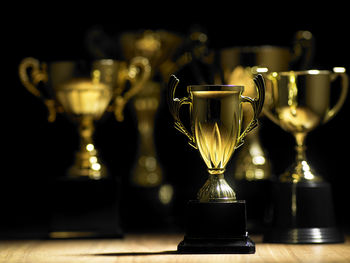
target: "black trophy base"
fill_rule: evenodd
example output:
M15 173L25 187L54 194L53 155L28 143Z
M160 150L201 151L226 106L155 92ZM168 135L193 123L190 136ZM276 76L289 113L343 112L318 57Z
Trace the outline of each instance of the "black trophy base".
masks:
M56 239L75 239L98 238L123 238L123 233L119 212L119 194L120 184L115 178L104 178L99 180L95 180L83 177L81 178L71 178L66 177L53 180L51 187L51 194L52 198L49 237Z
M220 238L212 239L196 239L186 238L178 244L178 253L189 254L255 254L255 244L248 236L237 239L218 239Z
M191 201L187 204L186 221L186 233L184 239L178 246L178 253L195 254L215 254L219 253L232 254L251 254L255 253L255 244L248 236L246 228L246 212L245 201L241 201L220 203L211 202L203 203L196 201Z
M264 242L269 243L277 243L298 244L315 244L340 243L344 243L344 237L342 233L338 229L334 227L330 227L328 228L305 228L283 229L275 229L268 232L264 237Z
M274 217L272 227L265 232L262 242L271 243L308 244L339 243L344 243L344 237L340 230L336 227L336 223L335 218L330 184L326 182L317 182L285 183L279 182L275 184L273 191L274 209Z

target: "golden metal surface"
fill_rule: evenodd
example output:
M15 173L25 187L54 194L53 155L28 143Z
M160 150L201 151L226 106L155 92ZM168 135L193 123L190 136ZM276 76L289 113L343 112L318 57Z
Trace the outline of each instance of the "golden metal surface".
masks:
M254 80L256 86L258 90L258 94L257 98L253 99L242 95L244 88L243 86L224 85L200 85L188 86L188 90L189 96L181 99L175 97L176 88L179 81L173 74L169 80L168 93L168 102L170 111L175 120L175 128L188 137L190 145L198 149L208 169L209 177L205 184L199 191L197 197L200 202L220 202L235 201L236 197L235 193L225 180L224 175L225 168L235 149L243 144L243 140L250 131L256 127L258 115L259 115L263 106L265 96L264 81L260 74ZM254 114L252 119L246 128L241 133L242 115L242 103L249 102L253 109ZM185 104L190 104L191 130L193 132L189 132L182 123L179 116L180 107Z
M272 101L264 106L264 112L266 116L286 131L290 133L295 137L296 143L296 161L285 173L280 176L280 180L289 182L312 181L322 180L312 169L306 160L306 148L304 144L305 139L308 133L317 127L333 118L340 109L345 101L348 89L348 77L344 70L337 69L334 72L323 70L291 71L285 72L273 72L266 77L271 80L272 86L270 97ZM339 76L341 79L341 91L339 99L335 105L331 107L331 94L334 87L333 83Z
M143 30L145 31L129 32L122 33L119 39L123 54L127 61L130 61L133 57L139 56L147 58L152 68L152 76L157 73L160 72L164 79L168 79L168 76L173 72L175 72L184 65L188 63L190 58L185 53L173 61L173 57L180 47L184 42L184 38L177 34L163 30Z
M50 122L54 122L56 117L56 108L55 101L49 98L45 98L42 93L36 86L40 83L47 83L48 79L47 72L47 65L44 63L40 64L38 60L34 58L29 57L22 60L19 66L19 74L20 80L25 88L31 93L35 96L43 99L44 103L47 107L49 112L48 121ZM27 70L31 70L30 74Z
M128 67L126 62L107 59L97 60L92 63L87 63L83 64L77 61L60 61L49 63L40 63L36 58L26 58L20 63L19 70L19 76L24 86L32 93L36 96L42 98L49 109L49 121L54 121L57 112L63 111L77 122L79 128L80 142L80 148L76 155L73 166L69 168L68 175L72 177L87 177L93 179L99 179L107 176L107 170L100 160L92 137L94 130L94 121L98 120L106 110L112 100L114 99L112 106L115 112L116 120L123 121L123 110L127 101L137 93L141 89L144 82L149 77L150 71L148 60L145 58L136 57L131 61ZM124 93L127 81L131 82L131 88ZM39 84L44 84L45 92L38 89ZM53 98L47 98L44 94L52 94Z

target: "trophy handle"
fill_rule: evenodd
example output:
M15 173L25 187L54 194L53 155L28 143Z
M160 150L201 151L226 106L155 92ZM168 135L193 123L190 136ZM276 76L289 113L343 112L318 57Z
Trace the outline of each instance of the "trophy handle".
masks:
M336 72L332 73L332 74L331 78L333 82L339 75L341 78L341 91L340 96L338 101L333 107L333 108L328 111L326 116L322 123L324 123L328 122L330 120L336 115L343 105L347 96L348 90L349 80L348 76L345 72L345 71L340 73Z
M254 78L254 82L256 86L257 90L257 98L252 99L252 98L245 96L241 95L241 102L247 102L251 104L253 109L254 114L252 119L248 125L238 138L237 141L235 148L237 149L238 148L242 145L247 134L252 130L258 125L258 117L260 114L262 110L264 104L265 96L265 85L264 80L261 74L259 74Z
M19 77L21 82L26 89L35 96L41 98L48 109L49 112L48 121L51 122L55 121L56 116L55 101L52 99L46 99L39 90L36 86L41 82L46 83L48 80L48 75L46 69L46 64L43 62L41 66L40 63L37 59L30 57L24 58L21 62L19 66ZM31 70L30 75L28 72L29 68Z
M277 72L273 72L273 73L267 75L267 78L271 81L272 85L272 87L270 91L272 93L269 97L268 95L269 100L273 100L266 103L265 104L265 105L263 108L263 113L273 122L277 125L280 126L280 122L278 118L270 111L271 106L267 105L266 104L273 104L275 100L270 98L273 97L276 91L277 87L277 78L278 74Z
M179 82L179 80L175 75L171 75L168 84L167 97L169 109L175 121L174 126L176 129L188 137L189 141L189 145L190 145L196 149L197 149L195 137L188 131L182 123L180 119L179 112L182 105L187 104L192 104L192 102L190 98L189 97L185 97L180 99L175 97L176 88Z
M127 102L140 91L145 83L149 79L151 72L151 67L147 58L143 57L134 57L131 61L129 66L127 70L127 78L131 83L131 88L126 92L123 95L119 94L115 99L115 116L118 121L124 121L124 116L123 111Z

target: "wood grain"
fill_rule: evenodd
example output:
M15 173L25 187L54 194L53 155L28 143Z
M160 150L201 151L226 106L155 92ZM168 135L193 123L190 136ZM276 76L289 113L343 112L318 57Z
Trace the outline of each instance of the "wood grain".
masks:
M176 250L177 244L182 240L182 235L159 235L151 234L149 235L128 235L123 239L81 240L27 240L5 241L0 241L0 263L74 263L89 262L93 263L116 262L218 262L277 262L281 263L288 262L350 262L350 240L348 237L346 243L342 244L312 245L300 245L268 244L260 243L261 238L252 236L256 243L256 253L252 255L182 255L176 254Z

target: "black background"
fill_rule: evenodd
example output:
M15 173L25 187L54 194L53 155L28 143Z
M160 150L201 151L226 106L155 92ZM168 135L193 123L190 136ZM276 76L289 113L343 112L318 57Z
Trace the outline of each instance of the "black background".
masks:
M324 69L331 69L335 66L343 66L350 70L349 49L350 45L348 16L347 7L327 4L311 5L306 7L301 3L266 3L239 5L235 2L222 4L210 2L195 5L192 9L178 3L164 3L155 11L138 6L118 7L112 13L106 5L103 9L89 10L88 15L83 15L85 9L69 12L71 6L49 6L39 10L21 8L21 13L11 10L10 20L2 21L1 43L3 42L1 94L2 116L2 147L0 188L1 216L1 228L30 228L45 222L50 205L47 201L48 190L46 182L49 178L63 175L70 164L78 145L78 138L74 124L59 114L55 123L47 123L47 111L42 102L27 91L20 83L18 76L18 65L24 57L32 56L44 61L60 59L77 59L89 57L85 44L86 31L98 24L113 36L125 31L145 29L163 29L186 35L192 25L199 25L207 31L210 47L217 49L234 46L270 44L274 45L291 46L294 34L298 30L309 30L314 34L316 47L313 68ZM349 227L350 218L348 213L350 198L347 190L350 184L349 173L349 149L348 115L350 111L349 95L343 107L333 120L311 132L307 139L307 155L312 166L332 184L335 204L338 221L345 227ZM180 196L177 206L181 207L187 199L194 197L198 188L204 181L205 167L196 151L188 146L185 138L174 129L167 108L163 103L156 126L156 140L158 153L168 180L176 186L176 191ZM125 121L121 123L116 122L112 114L105 115L96 127L95 140L102 156L114 176L127 177L134 161L137 143L137 136L134 117L131 111L127 107ZM266 119L261 120L263 132L263 143L272 159L274 175L281 174L294 158L294 141L291 135L286 133ZM148 7L156 8L156 4L148 3ZM186 76L186 80L190 81L192 76ZM194 84L181 82L180 85Z

